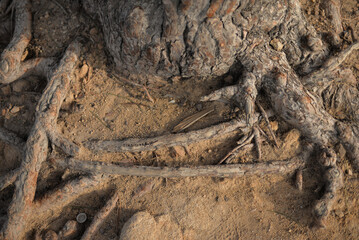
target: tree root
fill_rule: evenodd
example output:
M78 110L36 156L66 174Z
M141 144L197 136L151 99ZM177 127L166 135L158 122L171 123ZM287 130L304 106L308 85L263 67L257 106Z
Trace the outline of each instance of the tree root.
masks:
M107 202L103 208L97 213L93 220L91 224L86 230L82 237L81 236L81 240L90 240L99 227L100 225L111 212L116 206L117 202L119 199L119 191L116 191L113 195Z
M246 121L240 120L233 120L228 122L222 123L203 129L193 131L186 133L181 133L165 135L157 137L151 138L142 139L138 138L127 139L122 141L89 141L82 144L86 147L95 152L102 152L100 151L109 152L133 152L148 151L155 150L161 147L182 146L186 146L192 143L213 138L241 129L245 134L251 129L247 127ZM258 119L259 115L255 115L255 119ZM268 115L271 116L272 112L268 112Z
M337 157L334 151L330 149L325 149L322 153L319 161L324 169L324 175L325 187L323 196L316 202L313 209L314 221L314 227L325 227L325 219L329 216L333 204L336 200L337 196L337 191L340 190L343 185L343 174L341 170L336 166Z
M30 212L28 210L34 199L36 188L36 183L41 164L47 159L48 145L48 132L52 132L56 127L56 122L60 108L69 88L73 72L78 63L81 46L80 42L73 42L68 48L56 71L52 75L48 84L38 104L37 109L35 123L26 143L25 148L24 159L20 168L15 194L12 202L9 208L8 215L8 220L3 227L2 232L4 239L22 239L22 235L19 236L19 233L25 234L23 230Z
M14 1L15 7L16 16L15 21L15 29L13 34L13 38L7 47L2 53L0 59L0 83L7 84L12 82L20 78L35 74L36 75L46 75L46 73L50 72L51 67L54 63L54 58L39 58L30 60L23 62L22 61L23 54L25 49L29 43L31 38L31 4L29 0L24 0L22 1Z
M61 161L61 160L57 163L64 167L93 174L100 173L112 175L145 176L143 177L162 177L166 178L183 177L197 177L201 176L220 177L232 177L248 175L284 174L294 171L298 168L303 167L306 163L303 156L301 157L297 157L287 161L280 161L264 162L249 164L236 164L207 166L187 167L161 167L139 166L122 166L118 165L92 161L83 161L72 158Z

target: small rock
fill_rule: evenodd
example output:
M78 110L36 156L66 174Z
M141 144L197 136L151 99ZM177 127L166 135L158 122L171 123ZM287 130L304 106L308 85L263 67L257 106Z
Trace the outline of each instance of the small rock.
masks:
M7 85L1 88L1 92L5 95L9 95L11 93L11 89L10 85Z
M346 152L346 151L342 144L338 143L340 144L338 144L335 146L335 150L337 153L340 160L343 160L345 158Z
M293 129L286 133L283 141L282 148L286 149L292 146L298 145L299 143L298 141L300 136L300 132L297 129Z
M20 111L22 109L18 106L15 106L11 108L13 109L9 110L11 111L9 112L14 114Z
M28 91L31 87L31 85L28 80L24 79L21 79L17 81L12 84L12 90L15 92L23 92Z
M55 232L56 231L50 230L46 232L44 236L43 240L57 240L59 239L57 233Z
M186 152L184 148L185 147L179 146L176 146L172 147L172 155L175 157L185 157L186 153Z
M357 68L355 69L359 71L359 64L355 64L354 67Z
M278 122L276 121L271 121L270 124L271 127L274 132L276 132L278 129Z
M271 39L270 45L277 51L281 51L283 49L283 45L280 41L279 39L273 39L272 41Z
M74 238L77 234L79 230L79 227L78 222L77 222L74 220L71 220L67 221L63 228L60 230L59 235L60 239L67 238Z
M88 65L84 63L81 68L79 72L79 78L84 78L86 75L89 69Z
M168 239L179 240L183 239L182 233L180 228L176 222L172 220L169 215L163 215L155 218L147 212L138 212L131 217L124 225L121 231L120 240L126 240L135 239L139 240L152 239Z
M352 169L349 168L345 170L345 173L350 176L354 175L353 174Z

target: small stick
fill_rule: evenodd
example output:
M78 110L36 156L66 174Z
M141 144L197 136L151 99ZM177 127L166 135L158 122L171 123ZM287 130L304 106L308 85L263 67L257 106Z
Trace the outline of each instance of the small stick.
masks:
M269 120L268 116L266 112L258 101L256 101L256 103L260 111L266 122L271 135L274 141L276 147L279 148L279 144L278 144L277 140L270 123Z
M300 191L302 191L303 187L303 171L302 169L298 169L295 176L295 184L296 188Z
M177 125L174 127L172 132L180 132L184 130L192 125L201 119L209 114L214 111L214 108L209 108L211 109L206 109L192 115L188 117L183 120Z
M82 240L88 240L93 239L93 237L95 233L99 227L103 222L105 219L111 212L116 206L119 199L119 193L120 193L117 189L116 191L111 198L112 199L109 199L105 205L96 215L93 220L91 224L86 230L81 239Z
M145 93L148 98L150 102L155 103L154 99L152 98L147 89L144 85L143 88L145 92Z
M248 138L232 150L223 158L216 164L219 165L223 163L227 158L233 154L238 150L244 146L250 143L252 140L254 136L253 132Z
M260 133L258 129L258 127L254 127L254 131L253 131L255 143L257 151L258 156L258 160L262 159L261 158L261 140Z

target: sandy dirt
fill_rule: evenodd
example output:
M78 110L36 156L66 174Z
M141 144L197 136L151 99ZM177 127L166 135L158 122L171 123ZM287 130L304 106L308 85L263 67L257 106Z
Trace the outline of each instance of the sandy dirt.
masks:
M101 227L94 239L118 239L125 223L137 212L146 211L159 221L169 221L183 239L359 239L359 179L346 158L341 145L335 148L341 153L339 165L344 172L345 184L327 222L327 228L318 230L311 228L312 219L311 210L314 202L320 195L322 173L313 159L303 173L304 184L303 191L295 189L293 175L260 177L250 176L234 178L214 178L208 177L173 179L154 179L154 190L133 199L133 194L148 178L122 176L114 181L121 193L117 206ZM27 49L28 54L25 58L54 56L60 58L69 43L77 36L87 39L89 47L83 57L81 66L90 67L89 73L72 86L61 111L58 123L61 131L74 142L81 143L90 139L121 139L158 136L168 133L183 119L203 109L214 107L215 111L190 127L186 131L202 128L240 116L244 113L229 103L216 102L208 103L199 102L200 97L214 90L235 83L236 69L223 77L212 79L173 79L169 82L154 81L146 86L155 103L151 102L142 88L130 84L116 77L113 63L107 52L99 25L84 13L76 1L64 0L49 1L33 0L33 39ZM243 134L239 131L223 136L184 147L164 148L155 151L136 153L89 155L87 160L93 160L141 165L162 166L186 166L215 164L234 147ZM47 81L32 76L5 86L0 86L1 125L25 139L33 123L36 104ZM305 141L296 130L291 128L280 119L271 117L272 126L278 126L276 132L280 147L276 148L264 138L261 161L284 160L300 154ZM110 188L81 198L64 209L61 217L38 227L38 230L50 230L59 231L67 220L75 219L78 213L85 212L89 219L80 226L80 234L85 230L96 213L110 197ZM70 170L57 169L51 162L46 162L40 175L38 195L58 185L62 179L68 179L78 174ZM308 1L302 0L303 10L307 18L319 32L327 32L331 27L317 0ZM346 0L342 6L343 26L352 26L359 34L359 1ZM0 174L20 166L20 156L12 147L0 142L1 163ZM255 149L246 148L231 163L255 162L258 157ZM15 188L11 187L0 193L0 217L5 214ZM349 67L359 80L359 51L347 58L345 66ZM54 147L52 156L61 156L62 152ZM267 133L267 128L263 121L261 125ZM1 51L7 43L0 43ZM148 218L157 226L161 225Z

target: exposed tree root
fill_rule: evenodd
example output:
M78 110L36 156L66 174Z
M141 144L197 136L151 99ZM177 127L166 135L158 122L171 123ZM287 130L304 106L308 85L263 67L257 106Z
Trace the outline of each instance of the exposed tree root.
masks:
M191 131L187 133L181 133L165 135L157 137L151 138L142 139L138 138L127 139L122 141L90 141L83 143L84 146L95 152L101 152L99 151L110 152L133 152L148 151L155 150L161 147L182 146L186 146L192 143L210 139L216 137L241 129L245 134L250 130L247 126L246 121L240 120L233 120L228 122L223 123L199 130ZM255 117L257 120L259 115L255 115ZM268 116L272 114L271 112L268 112Z
M174 177L197 177L201 176L222 177L231 177L247 175L285 174L292 172L298 168L303 167L306 163L303 156L300 156L287 161L280 161L264 162L249 164L237 164L190 167L161 167L139 166L122 166L114 164L109 164L101 162L79 160L72 158L57 162L64 167L67 167L76 170L94 174L95 173L102 173L112 175L125 175L134 176L157 177L171 178Z
M330 149L325 149L322 153L319 160L320 163L324 169L324 175L325 187L323 196L315 203L313 210L313 214L315 219L314 223L315 227L325 227L325 219L330 215L332 205L336 201L337 197L337 191L340 190L343 185L343 174L341 170L336 166L337 157L334 151Z
M46 161L48 149L48 132L52 132L56 127L56 122L61 105L67 93L71 81L73 77L73 72L78 63L78 59L81 48L80 42L73 42L68 48L56 71L52 75L46 88L38 104L37 109L35 123L26 143L24 157L19 171L19 175L13 200L9 208L8 215L8 220L3 227L2 232L4 239L22 239L23 235L19 235L19 233L25 234L23 229L26 227L26 220L29 216L28 210L34 199L36 188L37 178L42 162Z
M99 227L100 225L111 212L116 206L117 202L119 199L119 191L116 191L113 195L107 202L103 208L97 213L93 220L91 224L86 230L82 237L81 236L81 240L90 240Z
M207 20L191 8L186 9L180 4L182 10L189 16L181 20L173 4L168 1L163 1L165 16L163 42L152 44L152 40L156 40L155 35L147 37L145 47L137 45L142 36L148 34L138 28L146 11L153 6L143 9L136 7L123 26L127 28L123 33L120 50L116 49L117 39L106 42L117 63L121 63L125 72L138 70L130 63L139 62L139 71L153 70L163 76L170 77L180 73L184 76L198 75L223 75L233 63L236 54L246 74L236 85L220 89L200 100L205 101L222 98L233 98L243 104L246 114L245 121L235 120L199 130L144 139L129 139L121 141L86 141L84 146L95 152L135 152L156 150L161 147L182 146L208 139L241 129L246 134L253 128L253 133L241 142L220 163L226 160L254 139L260 160L260 128L254 125L258 118L254 107L259 90L264 90L276 114L301 131L304 136L325 149L319 161L325 170L324 180L326 184L324 194L315 204L313 211L316 226L323 226L343 181L342 173L336 165L336 154L327 147L340 141L359 170L359 131L355 124L347 125L337 120L325 110L316 88L326 88L332 79L327 76L332 74L352 51L359 49L359 43L355 43L335 56L330 56L328 47L323 44L314 29L304 20L298 0L288 0L277 4L275 9L259 1L250 1L250 6L243 6L237 0L224 11L231 23L214 16L222 3L216 1L208 2L209 7L206 12ZM207 176L212 177L227 177L274 174L287 174L299 169L296 176L298 189L302 189L301 169L305 166L307 154L285 161L257 162L258 163L189 167L178 167L124 166L108 163L79 160L72 158L58 161L59 165L92 175L73 180L35 200L38 175L42 164L47 158L49 140L69 156L80 157L85 149L75 144L58 132L56 123L61 105L69 89L81 50L81 45L77 40L69 46L56 69L52 70L55 58L40 58L23 61L23 53L31 38L31 21L30 0L13 1L16 17L13 38L0 57L0 83L8 84L22 77L34 74L48 76L48 84L37 106L35 123L26 142L7 130L0 128L0 140L17 147L24 155L21 167L8 173L0 178L0 192L17 179L14 196L8 211L8 217L0 233L0 239L24 239L27 232L41 222L58 217L61 209L82 195L102 188L111 180L111 176L123 175L166 178ZM93 222L83 236L83 240L89 238L115 206L120 196L117 191L96 216ZM342 30L338 0L333 0L325 4L335 28L335 34L339 34ZM275 39L286 44L283 49L268 44ZM0 4L0 14L8 8L9 0L2 0ZM189 42L183 42L182 34L186 29ZM104 26L105 37L112 37L111 32ZM203 40L194 40L194 34L203 35ZM187 22L198 17L200 25ZM107 15L103 14L101 22L110 22ZM205 45L216 42L220 43L219 48ZM302 37L305 36L307 46L302 49ZM262 107L258 105L267 123L268 119ZM155 61L147 66L147 57ZM274 141L278 146L274 133L269 129ZM89 2L95 7L95 0L88 0L84 3ZM251 17L254 11L261 18ZM275 29L278 22L282 23L279 30ZM262 17L269 21L260 23ZM103 6L99 6L98 12L102 12ZM153 45L158 49L146 48ZM157 32L159 24L153 27ZM156 55L159 48L162 55ZM138 50L132 52L131 46ZM245 12L247 7L252 13ZM119 27L114 24L112 30Z
M24 51L30 41L31 37L31 5L30 0L24 0L22 1L14 1L15 7L15 28L12 39L6 49L2 52L0 60L0 83L6 84L14 81L22 77L34 74L37 75L45 75L50 72L51 67L54 63L54 58L41 58L29 60L22 62L21 58L22 59Z

